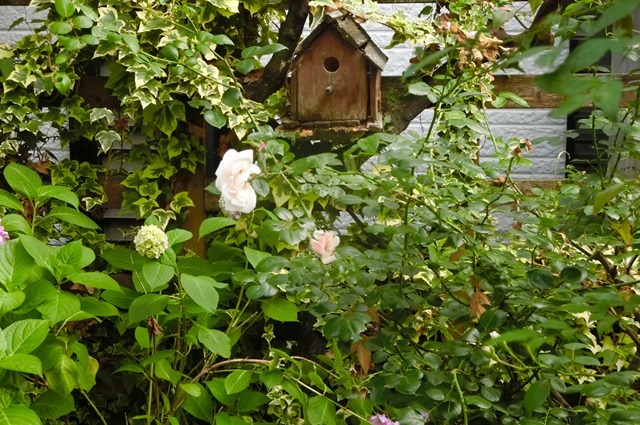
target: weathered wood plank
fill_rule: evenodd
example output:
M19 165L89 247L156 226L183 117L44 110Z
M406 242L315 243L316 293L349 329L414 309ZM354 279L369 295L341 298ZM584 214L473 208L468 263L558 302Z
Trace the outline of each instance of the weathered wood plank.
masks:
M15 6L20 5L27 6L30 4L30 0L0 0L0 6Z

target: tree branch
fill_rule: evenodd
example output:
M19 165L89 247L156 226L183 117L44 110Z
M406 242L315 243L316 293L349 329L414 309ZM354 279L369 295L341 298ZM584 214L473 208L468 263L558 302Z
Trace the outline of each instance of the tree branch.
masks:
M303 31L309 12L308 0L290 0L287 15L280 28L278 36L278 43L284 45L288 49L275 53L265 67L262 77L254 83L250 84L245 87L248 94L251 99L257 102L263 102L272 94L284 86L292 59L299 40Z

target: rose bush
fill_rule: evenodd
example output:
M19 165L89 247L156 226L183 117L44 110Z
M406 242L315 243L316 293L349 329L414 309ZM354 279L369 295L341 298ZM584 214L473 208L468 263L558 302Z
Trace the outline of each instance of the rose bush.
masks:
M592 97L598 109L589 123L616 137L610 145L594 144L609 156L594 175L572 172L559 188L523 192L510 178L515 167L527 162L527 141L494 139L486 126L483 105L521 98L491 95L491 72L524 59L517 56L483 64L482 48L462 35L490 28L506 16L489 2L450 1L447 14L425 13L419 20L371 15L397 30L392 43L413 42L421 46L406 73L407 91L436 104L425 134L369 133L314 155L304 154L306 142L262 124L283 111L269 112L243 96L243 83L251 81L260 56L283 50L276 44L246 46L247 36L282 10L278 2L83 2L36 2L47 11L44 29L11 48L0 48L0 127L3 137L2 225L11 239L0 245L0 422L23 424L301 424L322 425L421 424L627 424L640 422L638 284L640 185L619 171L617 158L638 159L638 102L617 110L615 81L571 75L591 62L584 49L569 56L568 64L540 81L572 99ZM125 202L146 218L133 243L106 244L95 222L82 213L79 196L61 183L48 183L45 162L11 163L34 149L44 128L55 128L64 141L93 137L103 150L129 139L139 126L149 141L133 147L131 157L144 163L123 180ZM231 217L217 213L201 222L197 237L206 238L208 250L201 258L183 247L194 235L180 227L179 211L189 207L175 175L194 172L202 160L202 142L188 134L187 107L197 108L212 127L229 126L243 143L224 154L215 184ZM122 109L88 108L72 88L91 56L113 61L107 86L122 103ZM582 9L559 20L559 34L596 33L637 6L635 1L621 0L594 22ZM637 44L637 36L618 32L591 45L622 52ZM484 137L495 146L495 160L478 163L479 142ZM566 92L576 79L581 93ZM327 2L313 2L319 13ZM27 145L14 149L18 137ZM278 105L277 96L263 107Z

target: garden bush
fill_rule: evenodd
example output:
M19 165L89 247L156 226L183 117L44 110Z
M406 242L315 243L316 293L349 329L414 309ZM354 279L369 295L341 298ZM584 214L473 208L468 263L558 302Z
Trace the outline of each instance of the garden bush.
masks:
M405 73L406 91L433 103L433 118L424 134L388 130L364 135L313 155L302 155L297 135L275 130L272 120L285 113L283 90L260 102L244 97L263 56L285 52L270 24L287 13L280 1L115 1L35 0L43 14L34 33L10 46L0 46L0 124L2 168L0 251L0 424L314 424L626 424L640 422L638 387L639 311L637 218L640 190L637 179L617 170L623 161L638 160L638 99L622 104L623 83L594 73L576 77L574 72L593 66L606 51L636 55L639 37L624 24L637 7L634 1L579 1L547 19L537 32L552 28L560 39L577 32L595 35L538 83L545 89L567 96L558 113L565 114L590 101L596 107L587 124L609 136L609 141L593 140L604 160L594 174L571 171L552 187L522 191L511 175L515 168L527 164L537 141L494 138L486 122L485 106L524 101L511 93L492 94L491 75L537 53L554 58L561 47L530 47L530 32L503 43L487 31L511 17L503 2L451 1L445 9L427 5L420 19L376 14L374 2L344 4L356 14L394 29L394 43L415 42L418 54ZM105 196L94 167L66 159L49 168L44 145L53 133L63 144L96 142L105 156L120 144L128 144L137 129L147 136L147 144L132 146L132 156L141 166L124 179L124 206L144 220L130 243L109 244L96 223ZM203 166L203 144L188 132L189 111L198 111L210 125L232 131L238 142L223 147L215 181L206 188L220 197L220 212L203 220L196 235L181 226L191 204L185 192L173 193L175 178ZM107 86L122 105L116 109L90 107L74 88L95 59L110 64ZM478 162L481 139L495 146L495 160ZM207 255L197 256L185 244L205 237ZM331 1L310 1L311 16L319 16ZM596 34L618 22L603 38Z

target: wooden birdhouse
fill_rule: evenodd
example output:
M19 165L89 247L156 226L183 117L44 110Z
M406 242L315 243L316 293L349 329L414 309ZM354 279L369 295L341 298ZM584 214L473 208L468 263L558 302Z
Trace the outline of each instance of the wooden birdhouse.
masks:
M366 32L355 20L352 15L342 11L335 11L325 15L323 20L308 36L302 43L292 65L290 87L290 122L286 123L287 128L308 128L350 130L354 131L377 129L382 128L381 93L381 73L388 59L384 53L375 45Z

